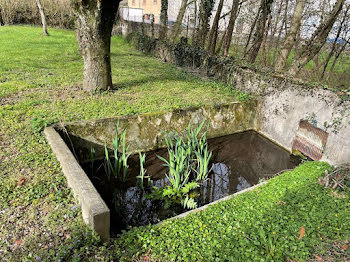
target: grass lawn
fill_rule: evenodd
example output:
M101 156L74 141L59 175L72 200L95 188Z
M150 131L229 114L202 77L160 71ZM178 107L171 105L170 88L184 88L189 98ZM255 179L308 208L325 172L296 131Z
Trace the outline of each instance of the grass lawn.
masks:
M202 261L224 260L228 261L305 260L317 253L321 255L336 243L344 244L350 235L350 192L339 195L318 185L317 180L329 166L324 163L307 163L270 181L263 187L180 220L168 221L159 226L150 226L134 229L125 233L119 239L113 239L109 245L100 245L96 236L91 233L83 223L78 205L67 185L59 165L40 130L44 125L56 122L97 118L162 110L196 105L213 104L249 98L243 94L224 84L203 81L171 65L162 63L156 59L140 53L119 37L112 37L112 58L113 80L117 90L96 95L89 94L82 91L82 75L83 63L78 51L74 33L70 31L50 29L50 37L41 37L41 28L22 26L0 27L0 235L0 257L5 260L44 261L101 261L143 259ZM302 225L305 229L305 236L299 239Z

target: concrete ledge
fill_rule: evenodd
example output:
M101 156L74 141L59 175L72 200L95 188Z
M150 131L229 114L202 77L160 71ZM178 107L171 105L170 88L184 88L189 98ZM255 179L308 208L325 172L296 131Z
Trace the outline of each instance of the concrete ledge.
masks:
M209 125L207 135L210 138L222 136L249 130L256 130L258 120L257 119L258 102L253 100L242 102L233 102L217 105L210 105L194 107L169 111L163 111L146 113L134 115L119 116L115 117L63 123L55 126L56 130L61 130L69 134L67 138L73 144L75 148L80 148L75 153L80 162L84 162L90 159L90 150L92 146L95 148L95 159L104 158L104 146L106 143L109 148L113 148L112 142L115 136L116 125L118 121L120 130L127 128L126 138L126 142L129 146L128 151L135 154L139 151L148 151L166 147L163 130L167 132L174 130L181 133L187 128L190 122L193 127L206 120Z
M73 155L70 150L60 136L53 127L47 127L44 131L46 138L61 165L63 171L68 181L68 185L72 188L74 193L77 197L81 205L84 222L89 225L91 229L96 231L100 236L103 241L108 242L110 235L110 211L109 209L97 191L90 180Z

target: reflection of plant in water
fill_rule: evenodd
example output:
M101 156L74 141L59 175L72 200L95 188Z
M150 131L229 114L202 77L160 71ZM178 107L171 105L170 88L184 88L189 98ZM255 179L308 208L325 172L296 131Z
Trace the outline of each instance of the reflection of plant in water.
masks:
M91 166L91 176L95 175L94 174L94 170L95 156L95 151L94 147L91 146L90 150Z
M152 197L158 199L164 199L168 207L173 203L181 203L186 208L192 209L197 207L197 203L195 201L193 196L190 196L190 191L199 187L199 184L206 180L210 171L208 167L212 153L208 151L206 132L205 132L199 137L200 132L205 122L204 120L194 131L189 123L186 134L186 138L174 132L166 133L165 140L168 149L169 161L159 156L158 156L165 164L163 165L169 167L169 173L166 175L171 185L162 189L156 189Z
M130 155L126 153L127 149L126 144L126 129L124 129L119 135L119 120L117 123L116 131L116 135L114 139L113 140L113 159L111 159L107 146L106 144L105 147L105 167L107 174L108 179L110 180L110 177L112 173L116 178L120 178L125 182L127 178L128 172L128 166L127 162ZM119 145L120 146L122 147L122 151L120 153L118 150Z
M144 189L144 179L147 179L147 185L150 185L151 181L150 180L150 176L146 176L146 172L147 172L145 168L144 167L145 163L145 159L146 155L145 154L141 154L141 152L139 152L140 168L140 173L138 177L137 175L138 183L141 189Z
M208 150L207 146L206 146L201 155L198 151L195 151L195 152L197 159L197 169L193 170L197 173L196 180L199 181L203 181L208 178L207 177L210 170L208 170L209 164L212 154L212 152L209 153Z

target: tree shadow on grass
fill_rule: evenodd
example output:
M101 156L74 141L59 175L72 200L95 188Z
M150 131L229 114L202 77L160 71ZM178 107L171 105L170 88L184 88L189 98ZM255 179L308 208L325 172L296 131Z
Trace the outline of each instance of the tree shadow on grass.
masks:
M117 58L122 57L139 57L143 58L151 56L151 55L146 54L142 53L141 54L129 53L119 53L111 52L111 57L119 57Z
M154 76L147 76L149 77L144 77L140 79L131 80L125 81L113 81L113 89L112 87L110 91L115 91L123 89L135 87L141 85L158 82L161 81L172 81L179 80L179 78L175 76L174 77Z

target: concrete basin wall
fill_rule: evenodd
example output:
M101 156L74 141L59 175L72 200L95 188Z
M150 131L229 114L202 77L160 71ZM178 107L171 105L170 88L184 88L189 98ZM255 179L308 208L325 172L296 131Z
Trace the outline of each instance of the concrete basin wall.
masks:
M110 237L110 211L105 203L80 165L78 161L89 160L91 145L96 149L96 157L104 157L104 143L111 147L112 141L115 135L115 131L118 120L121 128L127 128L127 142L130 146L129 151L133 152L160 148L166 146L163 139L164 135L162 131L168 131L175 130L182 133L187 127L190 122L194 127L206 119L208 125L208 137L217 137L248 130L256 129L258 123L257 118L257 112L258 104L255 100L244 102L234 102L227 104L215 106L208 106L191 108L166 112L160 112L120 117L74 122L66 123L45 128L44 132L49 143L61 165L64 173L67 178L68 184L72 189L78 199L82 209L82 213L85 223L98 233L103 241L108 241ZM72 143L75 149L70 151L69 147ZM64 142L63 136L67 136Z
M84 121L65 123L61 126L56 126L55 129L64 130L64 133L69 134L70 139L79 150L75 152L79 160L82 161L90 159L90 148L94 147L96 152L95 154L96 158L104 157L104 143L112 149L112 141L115 136L117 122L119 121L119 130L127 128L126 139L130 152L147 151L165 147L164 132L168 132L174 130L178 132L182 132L187 128L189 123L195 127L204 120L209 124L207 134L208 138L222 136L248 130L256 129L258 122L257 118L258 112L258 102L254 100L244 102L234 102L220 105L196 107L178 110L158 112L127 116Z
M290 150L297 132L300 120L306 120L321 129L329 133L328 138L321 161L325 161L331 164L338 165L350 162L350 101L343 101L341 97L331 91L317 87L313 87L296 81L288 80L279 76L270 75L259 73L249 69L236 68L227 76L235 85L239 89L248 93L260 96L260 106L258 131L277 143Z

